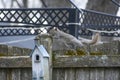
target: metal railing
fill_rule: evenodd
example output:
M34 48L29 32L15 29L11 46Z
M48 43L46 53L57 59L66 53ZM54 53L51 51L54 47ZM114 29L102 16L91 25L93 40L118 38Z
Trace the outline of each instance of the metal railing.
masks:
M104 13L89 10L85 10L81 9L82 11L77 10L79 9L73 8L43 8L38 9L34 8L36 9L0 9L0 36L6 36L23 35L36 35L48 30L50 26L51 27L58 27L62 30L66 32L68 32L73 35L77 37L80 35L90 35L93 33L89 31L87 30L86 29L88 28L100 30L114 31L119 29L120 27L120 17ZM104 33L101 35L106 36L120 36L120 34L117 35L113 33L109 34ZM75 25L73 24L69 25L65 25L68 23L79 23L79 25Z
M2 28L6 28L6 27L9 29L0 29L0 36L4 36L21 35L36 35L41 33L42 31L43 33L43 26L45 31L46 30L51 26L58 27L62 24L62 27L64 27L66 23L71 22L75 22L76 20L76 9L68 8L61 8L57 9L50 8L45 9L47 8L43 9L0 9L0 27ZM74 35L74 29L73 31L74 28L73 27L69 27L69 32ZM31 30L26 28L32 28L36 31L33 32L35 33L31 33ZM23 26L24 28L24 29L22 28ZM33 28L38 28L36 29ZM63 29L66 30L68 29ZM12 26L12 30L11 28ZM14 26L14 30L13 28ZM71 28L72 30L70 30Z
M91 35L92 33L92 32L85 30L88 28L98 30L112 31L116 31L119 30L120 26L120 17L113 15L105 13L93 11L91 10L82 10L82 12L79 12L80 16L79 17L79 23L81 23L81 25L80 25L78 30L82 30L77 32L81 32L79 33L77 34L79 35ZM106 33L102 33L103 36L116 36L120 36L120 34L118 34L116 35L117 31L116 33L109 33L111 34Z

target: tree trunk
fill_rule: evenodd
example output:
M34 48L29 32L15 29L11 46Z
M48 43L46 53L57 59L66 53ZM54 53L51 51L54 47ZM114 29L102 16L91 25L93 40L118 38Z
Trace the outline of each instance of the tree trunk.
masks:
M113 4L111 0L88 0L88 2L86 8L87 9L98 11L107 13L111 14L116 15L119 7L117 7L114 3ZM120 2L119 0L115 0L118 2Z
M27 8L28 6L28 0L23 0L23 8Z
M48 8L49 7L51 8L62 7L64 8L71 7L71 5L69 1L67 0L44 0L44 1Z

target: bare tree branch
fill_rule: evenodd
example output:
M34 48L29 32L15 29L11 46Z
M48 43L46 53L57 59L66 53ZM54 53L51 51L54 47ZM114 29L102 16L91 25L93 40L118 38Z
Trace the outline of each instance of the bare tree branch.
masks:
M16 0L11 0L11 4L10 7L11 9L14 5L14 1Z
M45 8L48 7L44 1L45 0L40 0Z
M1 1L3 5L3 7L6 7L6 5L4 1L5 0L1 0Z
M23 7L26 8L29 6L26 4L28 4L28 0L23 0Z
M19 0L14 0L20 8L23 8L19 2L17 1Z

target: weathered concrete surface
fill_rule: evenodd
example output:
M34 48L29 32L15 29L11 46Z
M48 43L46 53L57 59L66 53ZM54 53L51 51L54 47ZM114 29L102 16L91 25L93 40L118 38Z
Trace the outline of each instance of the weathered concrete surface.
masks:
M60 67L119 67L120 65L120 55L116 56L112 56L103 55L99 56L70 56L72 57L68 56L60 56L58 57L57 55L56 59L54 59L53 63L53 67L57 68Z
M26 56L30 55L30 54L32 50L30 49L25 48L21 48L17 47L4 45L0 45L0 56Z
M77 48L81 50L82 50L82 51L87 54L84 55L88 55L92 53L93 54L98 55L102 54L100 55L119 55L120 53L120 41L110 41L112 42L102 43L104 44L92 45L88 45L90 46L86 45L83 47L78 48L80 47ZM59 55L65 55L65 51L70 50L76 51L75 50L77 49L71 48L72 49L65 47L67 46L63 45L65 44L57 40L56 40L52 43L54 43L53 46L54 46L53 49L54 47L53 51L54 53L52 54Z
M88 46L86 45L84 50L83 51L86 49L85 54L86 53L86 54L83 55L82 53L82 55L80 54L71 55L71 53L66 55L65 52L65 50L58 50L54 51L53 55L54 53L53 66L56 67L119 67L120 65L120 41L112 41L110 42L97 45L92 45ZM87 54L88 50L90 54ZM59 49L58 47L57 49Z
M0 68L22 68L31 67L32 66L30 57L29 57L31 53L32 50L31 49L23 48L16 47L4 45L0 45Z
M28 56L12 56L14 57L10 56L6 56L8 57L0 57L0 68L22 68L31 67L32 66L32 62L30 57Z
M112 41L98 45L92 46L90 48L90 52L100 52L104 55L119 55L120 53L120 41L116 40L118 41Z

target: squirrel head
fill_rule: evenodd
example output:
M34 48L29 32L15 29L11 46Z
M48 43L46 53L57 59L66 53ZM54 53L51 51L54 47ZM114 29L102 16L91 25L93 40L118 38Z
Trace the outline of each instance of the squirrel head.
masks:
M52 27L52 28L48 30L48 33L54 36L59 30L57 27Z

